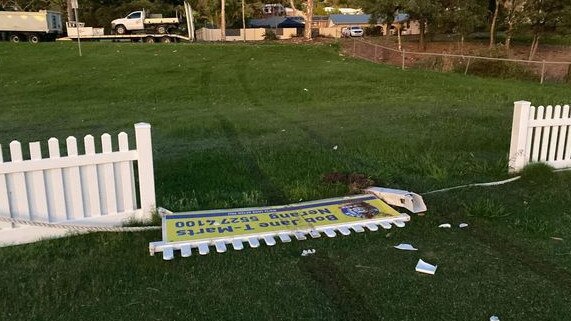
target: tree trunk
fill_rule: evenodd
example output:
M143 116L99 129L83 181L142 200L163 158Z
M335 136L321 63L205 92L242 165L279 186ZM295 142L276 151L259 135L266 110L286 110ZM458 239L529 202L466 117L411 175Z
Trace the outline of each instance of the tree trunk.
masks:
M307 6L306 11L305 22L304 35L307 40L311 40L312 38L312 27L313 7L313 0L307 0Z
M533 58L534 58L538 48L540 36L540 34L534 34L534 35L529 55L528 60L533 60Z
M402 47L401 34L401 25L399 22L396 27L397 31L398 48L399 51L402 51Z
M226 29L225 9L225 0L221 0L221 26L220 24L221 30L221 41L226 41L225 31Z
M425 31L426 27L426 23L425 21L421 19L419 22L420 22L420 28L419 33L420 31L419 38L419 44L420 50L424 51L426 50Z
M69 0L66 0L66 5L67 17L67 21L75 21L75 19L73 9L71 3L73 1Z
M500 0L495 0L495 8L494 13L491 24L490 31L490 39L489 48L491 48L495 45L495 41L496 23L498 16L499 12Z
M246 42L246 32L245 15L245 0L242 0L242 4L241 2L242 8L242 26L244 34L243 37L243 41Z

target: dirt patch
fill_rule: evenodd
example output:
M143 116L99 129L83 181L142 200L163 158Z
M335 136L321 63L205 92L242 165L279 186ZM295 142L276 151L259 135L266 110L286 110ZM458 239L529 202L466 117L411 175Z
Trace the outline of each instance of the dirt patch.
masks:
M374 185L375 181L366 175L359 173L350 173L333 172L322 175L322 181L328 184L342 184L347 186L351 194L360 193L362 189L365 189Z

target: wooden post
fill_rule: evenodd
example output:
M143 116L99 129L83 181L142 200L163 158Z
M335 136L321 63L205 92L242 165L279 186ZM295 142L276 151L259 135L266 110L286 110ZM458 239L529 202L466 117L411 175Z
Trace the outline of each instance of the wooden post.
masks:
M545 60L543 60L542 63L542 67L541 78L540 82L542 85L544 81L545 69Z
M526 144L527 144L527 134L529 115L531 103L527 101L518 101L514 103L514 109L512 125L511 140L510 146L508 171L511 173L517 172L523 169L527 163L529 157Z
M141 207L143 218L150 218L151 213L155 208L156 203L155 196L153 161L151 133L151 125L147 123L136 123L135 128L136 145L138 156L138 172L140 195Z
M405 70L405 51L403 48L402 53L402 70Z
M471 59L470 57L469 57L467 62L464 74L467 75L468 70L470 65Z

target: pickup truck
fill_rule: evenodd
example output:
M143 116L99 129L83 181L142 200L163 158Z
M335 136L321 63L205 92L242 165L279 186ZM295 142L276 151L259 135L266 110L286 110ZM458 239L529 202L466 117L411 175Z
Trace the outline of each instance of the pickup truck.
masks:
M183 21L179 17L173 18L164 18L159 14L149 14L144 10L131 12L124 18L116 19L111 22L111 27L114 32L119 35L123 35L129 33L143 32L152 33L165 34L170 33L170 31L179 27L179 24Z

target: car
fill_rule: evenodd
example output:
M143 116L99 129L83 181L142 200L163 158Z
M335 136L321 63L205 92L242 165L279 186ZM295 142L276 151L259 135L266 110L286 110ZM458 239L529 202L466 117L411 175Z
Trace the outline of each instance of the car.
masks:
M342 35L345 37L361 37L364 35L364 31L363 30L360 26L350 26L352 27L344 28L342 31Z

